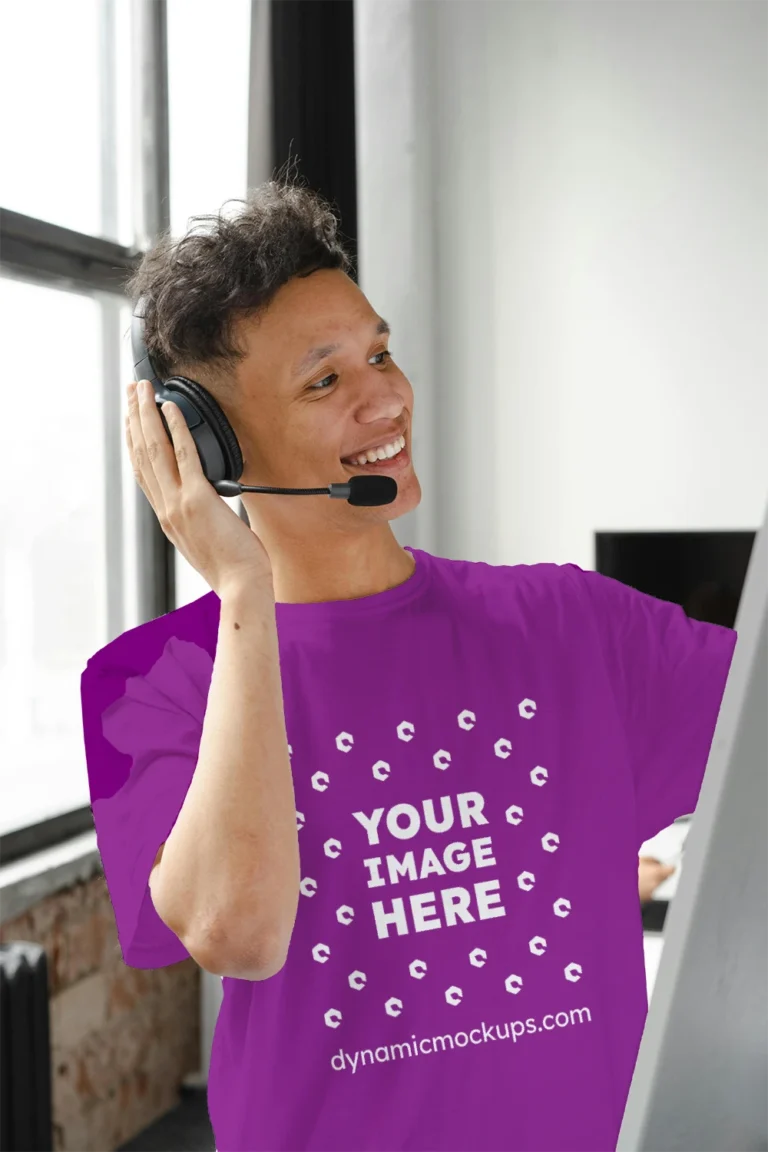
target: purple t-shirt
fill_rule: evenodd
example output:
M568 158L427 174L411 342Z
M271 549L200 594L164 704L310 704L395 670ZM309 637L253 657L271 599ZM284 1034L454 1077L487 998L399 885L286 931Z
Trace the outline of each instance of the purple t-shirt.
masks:
M218 1152L492 1152L598 1152L615 1148L647 1011L637 867L640 845L696 806L735 644L734 630L689 619L681 608L569 563L503 566L450 560L409 548L417 563L413 575L397 588L356 600L276 606L282 681L299 828L301 895L286 965L262 983L227 978L211 1054L208 1101ZM84 728L93 815L125 963L142 969L170 965L189 955L153 909L147 881L157 851L174 826L194 772L216 647L220 602L214 592L125 633L94 655L82 676Z

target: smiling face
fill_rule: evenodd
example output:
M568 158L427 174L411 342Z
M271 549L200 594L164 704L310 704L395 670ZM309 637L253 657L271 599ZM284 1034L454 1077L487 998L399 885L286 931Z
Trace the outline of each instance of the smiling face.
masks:
M241 446L245 463L241 483L282 487L321 487L348 480L351 476L380 472L396 479L399 494L392 504L371 508L357 507L324 496L300 497L250 494L244 498L251 522L268 524L272 531L286 530L294 539L304 531L315 533L334 525L348 530L395 519L418 506L422 493L410 458L413 393L410 383L391 357L386 322L375 312L357 285L339 269L320 269L304 279L295 278L282 287L266 311L241 323L237 338L248 354L238 366L232 402L225 406ZM379 445L386 446L375 463L351 462L362 453ZM404 437L406 446L395 454Z

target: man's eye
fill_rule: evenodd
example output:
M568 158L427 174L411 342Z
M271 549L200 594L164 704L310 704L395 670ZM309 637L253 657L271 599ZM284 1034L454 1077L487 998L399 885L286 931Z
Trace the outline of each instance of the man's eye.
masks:
M327 382L333 382L338 378L336 374L331 374L310 387L308 390L312 391L315 390L322 391L327 389L331 385ZM378 357L391 358L391 353L388 349L374 355L371 359L375 359Z
M309 387L309 391L318 390L325 390L325 387L330 386L326 382L333 381L337 378L336 374L332 374L327 377L313 385Z

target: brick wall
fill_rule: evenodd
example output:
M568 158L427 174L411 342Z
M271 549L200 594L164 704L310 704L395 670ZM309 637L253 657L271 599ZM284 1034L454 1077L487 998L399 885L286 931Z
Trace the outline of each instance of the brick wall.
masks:
M0 927L0 941L26 940L43 945L49 963L54 1137L54 1152L111 1152L176 1105L182 1078L200 1067L199 968L191 959L161 970L129 969L121 959L112 909L102 873L89 880L49 897Z

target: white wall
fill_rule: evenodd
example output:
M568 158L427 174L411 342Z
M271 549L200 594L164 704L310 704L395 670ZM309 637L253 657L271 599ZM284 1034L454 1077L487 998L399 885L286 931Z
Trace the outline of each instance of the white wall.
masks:
M485 174L489 155L487 101L483 84L473 82L473 62L484 58L486 27L472 3L407 0L355 0L359 281L375 308L392 323L391 350L414 387L413 454L424 494L419 508L393 525L399 541L448 556L458 514L464 532L455 554L486 559L497 521L492 455L494 411L486 387L492 376L492 285L488 275L488 254L491 249L491 186ZM456 86L450 82L454 67L464 79ZM461 363L471 356L470 375L466 379ZM469 226L453 227L469 211ZM444 242L445 230L452 234L450 250ZM476 380L484 382L478 395Z
M356 150L358 191L359 282L374 306L393 328L389 346L397 363L407 373L414 391L412 450L422 484L422 501L417 509L392 523L399 542L436 550L439 493L429 479L434 474L433 393L437 383L434 370L435 254L430 219L432 194L431 128L435 113L428 103L429 88L423 82L424 59L429 50L425 20L417 21L414 0L378 0L355 5Z
M768 496L768 213L768 6L758 2L654 3L630 0L431 0L357 0L361 285L383 315L405 316L400 365L430 379L424 405L417 385L415 461L431 505L408 529L409 541L447 556L503 563L568 562L593 567L595 530L757 528ZM430 294L409 328L413 286L424 281Z

